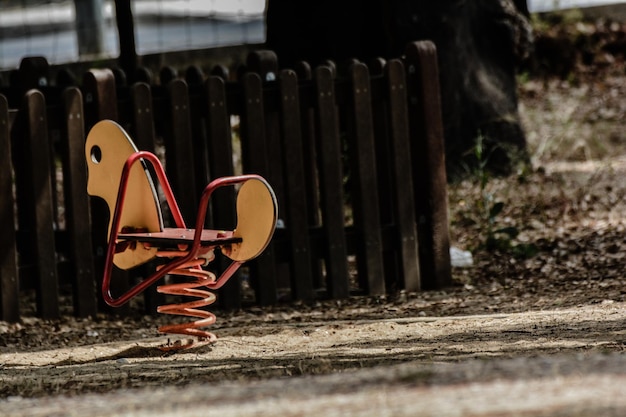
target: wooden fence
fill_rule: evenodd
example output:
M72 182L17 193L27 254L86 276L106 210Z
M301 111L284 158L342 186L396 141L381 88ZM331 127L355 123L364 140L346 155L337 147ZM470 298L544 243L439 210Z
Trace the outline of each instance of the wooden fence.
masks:
M139 148L161 154L185 219L192 221L200 191L210 179L242 171L264 175L277 191L280 223L271 245L244 272L222 289L217 297L224 308L237 308L250 301L265 306L284 300L311 300L440 288L450 284L446 180L436 50L431 41L409 43L402 59L378 60L368 65L355 61L343 70L330 62L312 69L305 61L290 69L280 69L272 51L253 51L235 78L218 66L207 75L191 67L183 77L164 67L158 83L143 71L143 81L127 85L122 74L108 69L93 69L84 74L78 86L60 75L55 84L45 77L45 61L25 60L14 85L0 89L0 259L0 286L1 320L16 321L25 312L24 291L35 293L36 315L52 319L69 311L78 316L90 316L106 309L99 296L108 214L102 203L86 195L85 137L91 126L101 119L114 119L127 129ZM211 207L210 222L219 228L234 227L233 194L216 195ZM146 269L129 272L115 271L114 284L119 292L142 276ZM147 291L145 308L152 312L159 301L155 291ZM247 282L253 291L244 291Z

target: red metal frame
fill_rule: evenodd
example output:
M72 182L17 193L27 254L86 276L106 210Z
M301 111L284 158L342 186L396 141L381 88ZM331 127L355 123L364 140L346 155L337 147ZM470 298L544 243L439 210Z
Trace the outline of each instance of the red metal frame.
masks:
M192 260L196 259L201 249L201 237L209 201L211 195L217 188L239 184L252 179L265 180L258 175L251 174L218 178L210 182L205 188L202 193L197 212L193 242L189 247L187 255L175 258L170 261L157 271L118 297L114 297L111 293L110 286L111 275L113 268L113 260L119 231L121 215L125 200L131 167L138 161L149 161L155 169L156 174L177 227L186 228L185 223L162 165L157 156L149 152L140 151L131 155L127 160L123 168L115 209L113 215L107 250L102 287L103 298L108 305L118 307L124 304L134 297L142 292L165 275ZM206 286L210 289L220 289L244 262L233 261L221 274L215 281Z

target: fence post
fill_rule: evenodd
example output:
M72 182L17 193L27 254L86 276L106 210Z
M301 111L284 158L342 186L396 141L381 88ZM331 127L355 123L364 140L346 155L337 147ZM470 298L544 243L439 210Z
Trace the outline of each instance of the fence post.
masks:
M205 76L203 70L197 65L191 65L186 68L185 72L184 79L188 85L193 86L198 86L204 83Z
M64 174L64 190L66 198L66 218L70 244L73 269L73 285L74 311L77 316L81 317L96 316L97 310L93 253L90 246L84 243L92 241L89 202L87 192L87 172L84 157L84 147L85 139L83 105L82 95L79 89L74 86L63 91L64 114L66 119L64 126L67 142L63 155L65 169Z
M58 282L56 266L56 256L53 223L52 170L50 162L51 147L48 138L46 106L43 94L36 90L30 90L24 95L18 127L12 131L14 150L19 147L18 160L30 162L16 167L16 185L18 189L19 227L28 237L28 249L35 267L35 279L37 287L37 312L40 317L50 319L59 317Z
M130 89L131 96L134 132L133 139L139 150L143 150L155 153L155 124L153 108L153 100L150 85L144 82L135 82ZM165 295L157 292L157 283L146 289L143 294L145 311L149 314L156 315L158 306L165 304ZM154 263L148 263L139 267L139 273L143 276L147 276L153 272ZM154 179L153 167L148 163L148 169L152 173Z
M149 68L141 66L137 68L134 74L134 78L132 80L131 84L133 85L140 82L145 83L149 85L153 84L154 80L154 76L152 72Z
M372 115L375 143L375 156L377 172L378 197L383 248L383 260L385 289L387 293L396 293L402 288L401 251L401 246L396 238L399 233L396 226L394 212L396 201L394 197L393 168L391 157L390 119L388 108L389 102L386 92L386 78L384 74L386 66L386 61L379 57L371 60L368 64L370 79L372 103Z
M167 87L169 102L169 108L167 120L169 128L165 137L166 157L166 164L169 178L185 221L190 225L195 222L197 206L197 195L198 189L195 184L194 152L191 127L189 93L186 82L180 78L169 83Z
M436 46L430 41L410 42L405 51L408 76L407 75L413 169L414 193L416 205L421 272L423 289L439 289L452 284L449 245L448 202L444 144L438 69Z
M83 81L85 122L87 131L98 121L106 119L118 121L117 85L114 73L109 69L91 69L84 74ZM101 279L104 268L104 260L108 240L106 219L111 215L103 201L96 199L91 199L91 208L93 247L95 255L95 267L98 278L98 283L101 283ZM130 282L129 271L113 268L111 287L120 292L124 292L129 288ZM124 306L116 310L122 314L128 312L128 307ZM103 301L100 296L99 301Z
M277 83L279 69L277 56L275 52L270 50L258 50L248 53L246 61L246 69L259 75L263 83L265 123L265 138L268 154L269 170L267 174L267 180L271 183L279 203L285 200L285 177L282 166L283 150L281 145L280 128L279 99L275 95L279 93ZM286 263L276 263L277 288L290 286L294 278L290 276L290 271ZM282 211L279 211L279 229L282 219Z
M14 199L13 194L13 178L12 169L8 103L5 96L0 95L0 220L4 226L0 228L0 303L1 313L0 320L11 322L19 322L19 285L17 265L17 254L16 245Z
M306 82L306 87L300 86L299 91L305 94L300 94L300 103L301 125L302 136L306 194L308 220L310 228L318 228L322 224L319 212L320 205L318 192L319 188L317 161L315 119L315 112L313 87L312 80L313 76L311 66L305 61L298 61L294 68L299 80ZM319 288L324 286L322 263L321 259L315 255L312 265L312 271L314 283L314 288Z
M49 65L45 57L38 56L31 57L25 57L20 61L19 76L19 81L20 87L23 91L44 87L49 84Z
M184 78L188 91L190 106L189 112L190 118L190 124L191 144L193 151L188 157L193 161L194 171L193 175L196 181L196 190L198 196L202 193L206 185L210 180L207 145L206 130L206 120L204 120L204 108L205 100L201 93L205 83L206 77L202 69L196 65L191 65L186 69ZM209 215L207 221L211 220Z
M276 80L278 73L278 59L274 51L267 50L259 50L250 52L247 56L246 63L247 71L257 72L263 81L271 81Z
M162 67L159 73L159 78L160 84L161 86L165 86L171 81L177 78L178 77L178 73L176 69L174 67L170 66L166 66Z
M270 150L267 156L269 159L269 164L268 181L270 181L279 201L283 200L284 196L283 171L280 161L282 160L282 149L280 135L280 115L275 107L265 105L263 108L265 115L265 136L266 148ZM278 75L278 60L276 54L272 51L266 50L252 51L247 57L246 63L246 67L248 71L257 73L264 85L271 84L276 86ZM268 94L270 90L264 90L264 94ZM272 93L278 90L272 89Z
M356 236L358 275L359 281L369 295L381 295L385 294L385 288L378 190L378 183L375 153L370 81L368 68L364 64L355 63L350 66L351 98L350 102L351 106L350 113L352 119L349 127L348 144L352 177L350 177L352 197L352 206Z
M333 73L331 67L321 66L315 69L315 90L317 107L318 147L317 153L320 161L319 169L322 216L324 235L325 255L328 293L331 298L345 298L349 296L349 289L347 255L347 249L344 222L344 207L343 176L341 165L341 150L335 94Z
M84 73L83 82L85 109L86 125L87 131L97 122L104 119L108 119L118 121L117 93L115 77L112 71L108 69L92 69Z
M418 239L416 227L414 191L411 173L412 168L411 163L409 129L409 118L407 108L407 92L405 68L400 60L395 59L389 61L385 67L386 78L388 90L388 111L390 122L390 151L391 178L394 222L397 229L397 239L394 247L399 248L400 266L400 285L407 291L417 291L421 290L418 250Z
M131 88L133 117L134 133L134 141L139 149L155 153L155 137L154 118L152 102L152 96L149 85L143 82L136 82Z
M210 75L219 77L226 81L229 79L229 68L222 64L216 64L210 71Z
M207 137L207 149L208 165L211 178L216 178L234 175L232 139L231 133L230 118L227 107L225 85L225 80L218 76L209 76L205 82L206 102L205 106L206 110L205 114ZM220 191L221 199L216 199L212 204L212 217L216 226L227 229L233 229L236 225L236 214L231 201L235 201L235 193L231 186ZM231 278L230 282L221 289L219 295L219 303L227 308L236 309L241 308L241 288L240 283L241 275L239 271L235 277ZM219 267L223 269L229 263L219 256L218 261Z
M243 91L243 109L241 129L241 134L243 161L244 170L264 176L271 182L268 149L266 138L266 123L263 96L263 87L261 79L257 73L250 72L245 74L242 81ZM273 243L270 244L265 251L251 263L255 272L253 284L257 295L257 302L262 305L268 305L275 304L277 300L277 294L276 265L274 259Z
M286 191L283 205L287 220L286 225L289 238L292 295L293 299L312 300L314 296L311 254L308 229L308 214L304 170L303 147L301 130L301 120L298 87L298 78L293 70L284 70L279 73L279 88L281 103L281 118L283 159L284 171L289 174L286 177Z

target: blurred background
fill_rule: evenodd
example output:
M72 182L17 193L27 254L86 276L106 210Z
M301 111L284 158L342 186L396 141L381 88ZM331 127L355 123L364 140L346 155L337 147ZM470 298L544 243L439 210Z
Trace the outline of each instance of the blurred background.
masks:
M80 61L116 58L119 54L119 45L115 3L111 0L2 0L0 4L0 70L17 68L23 56L45 56L50 64L61 64ZM136 0L131 2L137 55L147 55L157 53L227 46L264 43L265 37L265 18L266 0Z

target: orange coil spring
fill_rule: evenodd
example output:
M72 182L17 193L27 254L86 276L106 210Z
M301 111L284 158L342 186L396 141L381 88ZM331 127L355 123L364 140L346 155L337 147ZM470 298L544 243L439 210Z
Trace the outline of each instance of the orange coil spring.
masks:
M156 287L159 293L177 296L195 297L197 300L173 304L162 305L157 308L158 313L199 318L192 322L164 325L158 328L160 333L176 334L196 337L197 341L190 340L185 343L164 346L161 350L176 350L196 346L200 343L213 343L217 337L212 333L201 329L215 323L217 317L212 313L201 308L212 304L217 300L214 293L202 288L217 281L215 274L204 270L200 267L214 258L209 259L201 258L193 260L170 272L170 275L175 275L193 277L191 281L179 283L166 284ZM158 252L157 256L165 257L184 256L186 252L172 251Z

